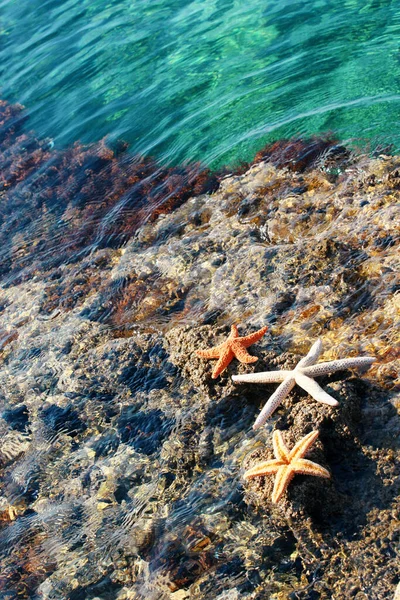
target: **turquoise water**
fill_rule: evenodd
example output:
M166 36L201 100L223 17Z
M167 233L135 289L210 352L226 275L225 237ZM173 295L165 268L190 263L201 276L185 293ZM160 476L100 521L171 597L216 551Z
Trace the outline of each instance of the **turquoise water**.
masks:
M351 140L358 146L394 145L395 149L400 149L400 136L397 126L400 110L400 3L387 0L314 0L310 1L278 0L64 0L0 0L0 94L4 99L25 104L31 116L30 125L39 135L52 137L58 146L64 146L77 140L94 141L106 135L127 140L134 151L157 156L168 162L198 159L213 166L249 159L267 141L287 136L332 131L342 140Z

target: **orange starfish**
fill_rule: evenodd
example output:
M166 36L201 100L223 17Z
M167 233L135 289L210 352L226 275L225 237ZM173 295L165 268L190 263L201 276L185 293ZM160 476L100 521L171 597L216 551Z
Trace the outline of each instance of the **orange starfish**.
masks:
M271 500L274 503L278 502L286 490L290 482L296 473L317 476L326 478L330 478L330 473L324 468L318 464L303 458L311 446L319 435L319 431L313 431L297 442L290 452L283 439L281 431L275 430L273 434L273 443L274 453L276 458L262 462L245 472L244 477L247 479L270 474L276 474Z
M206 350L199 350L195 353L200 357L209 359L212 358L219 358L212 374L213 379L217 378L226 368L235 356L241 363L252 363L258 360L258 358L250 355L247 351L246 348L253 344L263 337L268 328L264 327L250 335L243 337L239 337L238 329L236 325L232 325L230 334L227 340L221 344Z

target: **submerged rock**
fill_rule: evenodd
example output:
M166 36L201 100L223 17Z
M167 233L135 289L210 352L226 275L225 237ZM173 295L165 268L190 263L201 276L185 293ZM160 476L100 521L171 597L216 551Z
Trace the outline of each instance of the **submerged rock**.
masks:
M359 157L327 140L280 142L261 151L255 164L222 179L215 193L198 194L192 184L160 205L156 194L170 186L176 170L157 173L150 222L139 220L134 208L146 206L146 190L133 203L136 175L154 167L148 162L130 165L103 146L74 148L48 162L49 147L35 146L35 162L4 170L3 185L10 188L3 209L3 234L7 239L0 304L1 331L13 332L1 349L0 460L0 584L5 598L88 599L246 598L250 599L327 598L385 599L393 596L398 580L399 514L400 504L399 289L400 194L399 157ZM275 386L233 384L231 374L292 368L319 336L325 345L322 360L368 355L378 359L366 373L341 372L318 380L341 404L336 408L321 405L296 386L264 428L254 433L251 425ZM253 462L271 456L272 428L283 430L289 446L314 428L321 433L309 457L330 470L331 480L296 475L279 504L270 503L272 476L244 483L242 473ZM214 363L195 356L196 350L222 343L234 322L245 335L268 324L269 332L250 349L259 360L250 366L233 361L217 380L210 379ZM69 222L60 248L48 247L60 212L34 214L32 196L49 209L56 200L56 189L64 189L63 217ZM8 141L19 135L19 112L0 105L0 116L6 125L0 137L3 155ZM129 201L114 222L108 211L128 188ZM12 222L11 209L15 200L23 217L29 208L29 220ZM96 194L98 204L91 208L86 195ZM103 218L101 242L94 244ZM24 183L23 169L33 178Z

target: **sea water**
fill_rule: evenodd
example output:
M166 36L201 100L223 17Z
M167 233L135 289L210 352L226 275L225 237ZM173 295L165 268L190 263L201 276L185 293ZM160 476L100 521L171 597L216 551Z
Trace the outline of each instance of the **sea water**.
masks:
M127 140L134 152L155 156L168 163L197 160L214 167L233 164L250 159L265 142L284 137L331 132L340 139L364 148L400 147L400 133L392 126L399 120L400 34L400 3L387 0L266 0L46 0L13 1L1 0L0 5L0 92L3 98L26 105L30 114L30 125L39 135L51 137L57 146L65 146L77 140L88 142L107 136Z

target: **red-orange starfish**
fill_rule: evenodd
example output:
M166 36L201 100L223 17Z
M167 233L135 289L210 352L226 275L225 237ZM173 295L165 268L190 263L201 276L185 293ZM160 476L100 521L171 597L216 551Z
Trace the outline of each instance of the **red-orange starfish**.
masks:
M235 356L241 363L252 363L258 360L258 358L250 355L247 351L246 348L253 344L263 337L268 328L264 327L250 335L243 337L239 337L239 333L236 325L232 325L230 334L227 340L221 344L206 350L199 350L195 352L199 357L208 358L219 358L212 374L213 379L217 378L226 368Z

